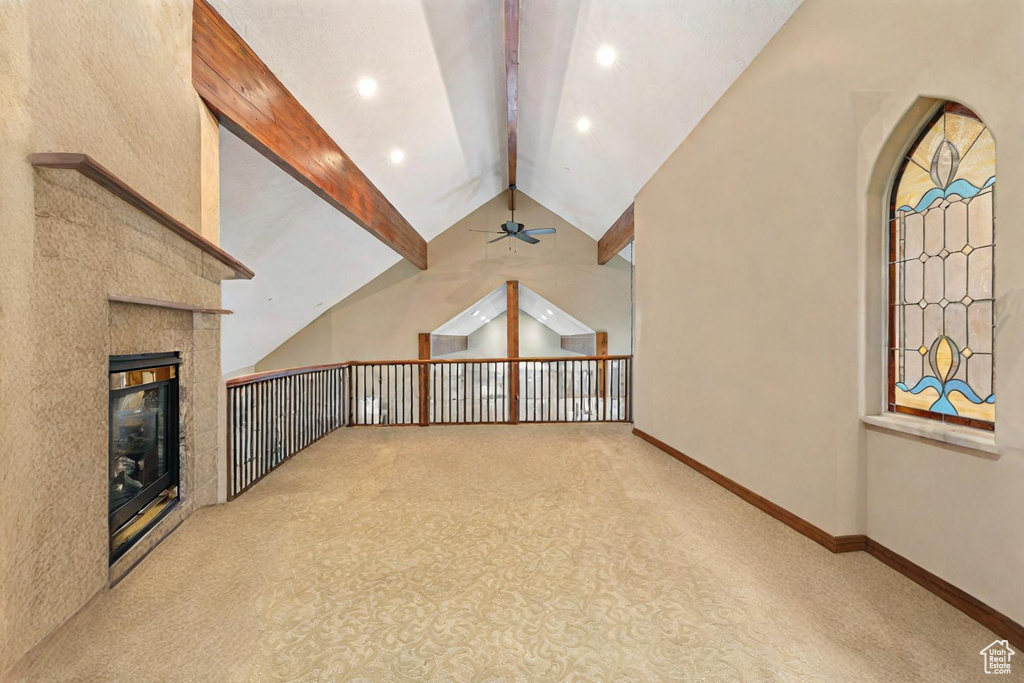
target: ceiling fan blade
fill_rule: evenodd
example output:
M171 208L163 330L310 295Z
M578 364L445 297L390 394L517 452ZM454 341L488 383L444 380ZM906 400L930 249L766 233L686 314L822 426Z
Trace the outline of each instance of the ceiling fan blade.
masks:
M515 238L531 244L536 244L541 241L537 239L523 233L518 233L512 236Z
M504 234L502 236L489 241L488 240L488 244L494 243L507 238L510 235Z
M522 234L528 235L532 235L555 234L557 229L551 228L543 228L541 229L532 229L524 230Z

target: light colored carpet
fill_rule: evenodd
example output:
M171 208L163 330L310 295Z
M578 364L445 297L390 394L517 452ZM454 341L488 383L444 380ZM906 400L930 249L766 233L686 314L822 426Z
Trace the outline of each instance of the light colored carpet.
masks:
M39 681L946 681L985 680L978 651L995 637L962 614L864 553L833 555L635 437L622 425L524 426L345 429L323 439L232 503L198 511L116 588L98 597L16 668L14 680Z

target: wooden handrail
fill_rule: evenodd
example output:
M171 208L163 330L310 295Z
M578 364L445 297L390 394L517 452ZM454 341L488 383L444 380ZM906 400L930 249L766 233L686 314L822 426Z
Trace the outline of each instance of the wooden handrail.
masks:
M513 359L505 358L486 358L403 360L352 361L338 363L296 367L238 376L227 380L226 384L228 388L284 377L349 366L419 365L440 364L506 363L513 362L523 364L531 362L584 361L613 361L631 359L631 355L608 355L604 356L575 356L520 358Z
M254 272L222 249L166 212L86 154L80 153L54 152L33 154L28 158L34 167L75 170L148 216L231 269L239 279L253 279Z
M349 361L348 364L354 366L370 365L423 364L444 364L453 363L458 364L481 363L502 363L515 362L519 363L536 362L614 360L622 360L632 357L628 355L611 355L607 356L577 356L543 357L493 358L468 358L446 359L363 361Z
M297 367L277 370L267 371L234 377L226 380L226 386L230 388L278 378L304 374L317 371L350 366L349 362L318 365Z

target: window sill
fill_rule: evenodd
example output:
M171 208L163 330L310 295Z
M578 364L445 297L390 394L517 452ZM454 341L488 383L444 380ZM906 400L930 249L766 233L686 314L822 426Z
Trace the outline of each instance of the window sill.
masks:
M869 427L907 434L952 445L993 454L998 454L993 433L969 428L950 425L927 419L893 414L863 416L861 420Z

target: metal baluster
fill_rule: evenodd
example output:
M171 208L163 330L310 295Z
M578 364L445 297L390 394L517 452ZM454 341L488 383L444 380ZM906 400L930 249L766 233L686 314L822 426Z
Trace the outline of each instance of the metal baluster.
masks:
M258 415L256 397L258 384L253 384L250 389L249 397L251 408L251 451L246 463L246 470L245 485L247 488L252 481L255 467L255 463L259 448L258 439Z
M243 432L241 436L243 443L243 448L240 460L236 463L237 473L236 479L239 492L244 487L246 458L247 460L249 449L250 433L252 421L249 412L249 406L248 393L253 385L246 385L241 388L241 397L240 395L243 424Z
M253 455L250 466L249 480L246 485L250 485L258 478L259 472L259 462L262 452L262 421L261 417L262 405L261 397L262 389L261 383L257 382L254 386L253 395L255 436Z
M255 480L258 475L258 464L261 451L261 440L262 432L260 416L261 402L259 401L260 393L260 383L256 382L253 386L252 396L254 417L253 416L254 438L253 449L249 464L249 471L246 485L248 486Z
M527 361L522 364L524 375L521 390L524 399L523 404L523 421L528 422L530 418L532 376L530 372L530 362Z
M272 469L280 460L281 456L280 445L278 437L279 425L279 380L275 379L269 382L272 396L271 412L272 410L271 427L272 452L271 465Z
M575 365L575 361L569 361L570 378L571 406L571 421L576 421L576 412L575 399L576 389L575 384L576 378Z
M260 476L260 470L263 460L263 382L256 382L256 457L253 461L253 470L251 483L255 482Z
M584 393L584 398L586 402L586 421L591 421L593 414L591 408L592 376L590 372L590 361L583 361L582 364L584 367L585 371L583 375L583 381L587 384Z
M552 361L545 361L543 364L544 368L543 373L544 383L544 401L542 405L542 409L543 417L545 422L552 422L552 393L553 381L551 375L551 370L553 365Z
M233 479L234 463L237 457L237 417L235 413L236 407L236 391L232 388L228 388L228 392L227 396L228 400L229 424L228 428L230 437L229 446L229 466L227 474L229 478L227 486L228 496L230 498L234 496L234 483Z
M273 412L273 383L271 379L263 383L264 387L263 407L264 417L264 453L260 477L261 478L267 474L272 468L273 448L272 416Z

